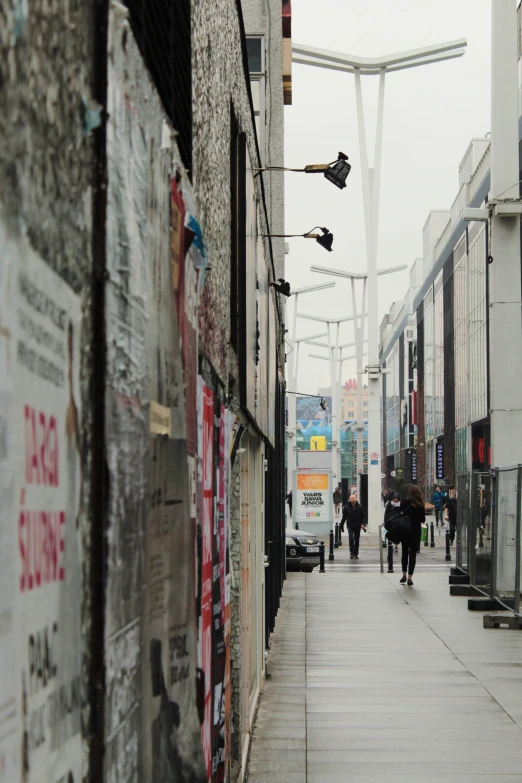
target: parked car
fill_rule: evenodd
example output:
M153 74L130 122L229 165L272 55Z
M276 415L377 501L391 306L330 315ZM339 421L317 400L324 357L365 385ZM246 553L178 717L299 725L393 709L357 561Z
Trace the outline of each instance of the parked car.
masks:
M315 566L319 565L319 541L316 535L301 530L286 528L286 566L288 571L307 571L311 572Z

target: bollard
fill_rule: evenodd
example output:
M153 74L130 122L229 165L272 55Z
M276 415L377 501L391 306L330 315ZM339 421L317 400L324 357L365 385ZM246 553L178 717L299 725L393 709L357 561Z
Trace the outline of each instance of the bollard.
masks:
M446 531L446 548L445 561L451 561L450 545L451 543L450 536L450 532L449 527Z
M429 524L430 523L426 522L427 529L426 534L426 538L423 543L424 543L424 546L427 547L429 546Z
M296 521L295 525L295 529L297 530L299 529L299 525L297 521Z
M481 528L479 528L479 548L483 548L484 547L483 534L483 529Z
M330 546L329 557L329 561L334 561L334 534L333 530L330 530Z
M430 527L430 539L431 537L430 547L435 547L434 530L434 524L432 520Z
M384 572L383 563L383 555L382 546L379 547L380 557L380 570L382 574ZM382 530L383 526L379 525L378 530L382 541Z
M339 542L338 540L339 547L342 547L342 528L340 523L339 526Z
M394 552L393 547L393 543L390 541L388 541L388 551L387 555L388 567L388 573L394 573L393 562L393 556Z
M339 528L339 523L336 522L335 525L334 548L338 548L339 544L340 531Z
M319 573L325 573L325 546L323 541L321 541L319 545L320 565Z

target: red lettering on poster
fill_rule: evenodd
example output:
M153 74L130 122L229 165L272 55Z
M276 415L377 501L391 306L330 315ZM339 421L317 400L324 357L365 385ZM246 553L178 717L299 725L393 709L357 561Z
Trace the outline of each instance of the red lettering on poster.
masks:
M21 509L19 515L18 528L19 550L21 562L20 585L20 592L30 591L43 585L65 580L65 569L63 565L65 511L34 511Z
M202 742L208 781L212 775L212 614L212 577L213 573L212 562L213 515L213 445L214 402L212 391L203 384L202 439L202 594L201 620L202 626L202 666L205 676L204 709L204 722L202 728Z
M24 405L25 433L25 475L27 484L42 484L57 487L59 482L58 463L58 445L57 422L53 415L48 416L42 411L38 412L28 405Z

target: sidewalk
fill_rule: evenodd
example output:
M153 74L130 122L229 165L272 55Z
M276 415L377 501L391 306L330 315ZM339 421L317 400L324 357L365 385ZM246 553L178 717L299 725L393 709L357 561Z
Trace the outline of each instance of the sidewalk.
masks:
M381 575L378 570L350 570L342 563L323 574L288 574L269 661L270 678L266 682L260 702L251 749L248 783L406 783L461 783L522 782L522 632L482 629L482 613L467 611L467 598L449 597L447 573L427 568L416 573L414 588L399 585L400 573Z

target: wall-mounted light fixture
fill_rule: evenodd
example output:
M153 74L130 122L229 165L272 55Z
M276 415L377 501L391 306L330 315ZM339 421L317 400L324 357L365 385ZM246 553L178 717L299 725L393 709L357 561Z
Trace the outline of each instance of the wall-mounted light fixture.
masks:
M330 252L332 252L333 234L325 227L316 226L308 232L304 233L305 234L289 235L275 234L263 235L263 237L277 237L281 238L288 237L295 237L314 238L325 249ZM322 233L322 234L313 233L318 227Z
M323 173L325 178L341 189L346 188L346 180L351 169L351 165L348 162L348 156L342 152L339 152L337 160L330 163L322 164L311 164L307 165L303 168L292 168L276 166L271 166L254 169L256 173L254 176L263 171L283 171L300 172L310 174L319 173Z
M274 282L270 283L268 287L273 287L277 292L286 297L291 297L290 284L283 279L284 278L279 278L279 283Z

